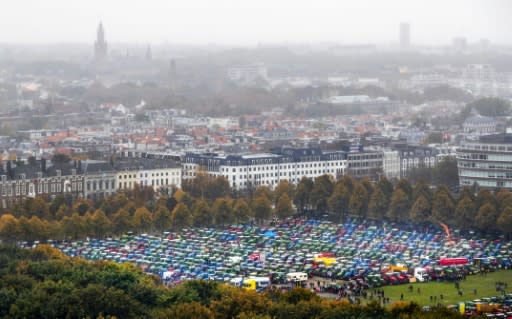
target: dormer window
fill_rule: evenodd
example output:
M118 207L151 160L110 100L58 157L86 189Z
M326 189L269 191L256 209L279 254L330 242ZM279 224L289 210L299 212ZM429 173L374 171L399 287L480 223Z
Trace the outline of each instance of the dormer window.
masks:
M59 169L57 170L56 171L56 176L59 177L61 176L61 170Z

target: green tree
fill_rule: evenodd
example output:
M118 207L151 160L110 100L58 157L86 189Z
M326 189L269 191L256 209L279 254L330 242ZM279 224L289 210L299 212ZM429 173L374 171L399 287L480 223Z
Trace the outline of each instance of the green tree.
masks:
M27 216L36 216L41 219L50 220L51 216L48 204L42 199L42 198L39 197L35 198L31 198L27 199L25 206L26 206L26 211L27 211L29 215Z
M219 198L212 204L212 213L214 217L215 224L220 225L231 225L234 221L234 216L229 200L225 198Z
M127 210L123 208L120 208L113 216L113 226L115 233L120 234L125 233L130 230L134 228L134 227L131 216Z
M512 239L512 207L507 205L501 213L497 221L497 228L505 235L508 240Z
M213 223L213 217L214 217L208 204L205 200L199 199L195 201L192 211L193 218L193 222L194 226L199 227L204 227L211 226Z
M94 213L92 217L92 222L95 235L96 238L103 238L104 236L112 231L112 224L105 214L101 209L97 209Z
M261 197L254 198L251 203L252 211L253 209L255 220L261 223L261 222L268 219L272 217L272 209L270 201L264 196L259 196Z
M374 189L372 182L371 183L368 177L364 177L360 182L365 188L368 194L368 197L371 197L372 193L373 193Z
M30 223L29 224L29 219L24 216L21 216L18 220L20 232L20 238L22 238L27 241L33 241L37 239L32 235L34 235L32 231Z
M294 203L297 208L300 212L303 212L309 208L311 203L311 193L313 189L314 184L312 180L306 177L302 177L299 183L298 183L294 199Z
M354 215L361 217L365 217L367 213L368 207L369 196L367 190L362 183L357 183L355 186L350 198L349 205L349 211Z
M83 218L76 212L69 217L65 216L62 222L62 224L63 230L66 238L70 237L73 239L77 239L82 237L86 234L84 222Z
M434 195L432 206L432 214L435 219L444 223L449 224L453 224L453 219L455 208L455 204L451 196L447 190L440 187L439 186Z
M442 132L431 132L423 142L423 144L427 144L425 145L432 144L441 144L443 141L443 136Z
M258 186L255 190L252 196L252 198L257 198L263 196L272 201L273 197L273 193L271 189L267 186Z
M231 191L228 180L223 176L218 176L212 180L206 185L208 186L207 190L208 198L212 200L222 197L228 196L231 192Z
M213 312L207 307L200 304L201 303L194 302L190 303L181 303L173 305L167 309L163 310L161 313L156 316L156 319L214 319L215 317Z
M84 232L86 236L94 236L94 232L93 217L92 219L93 215L89 210L83 217L82 215L82 220Z
M479 209L477 215L475 219L475 224L477 228L486 233L493 233L496 229L496 221L499 216L494 205L490 203L486 203Z
M138 208L137 208L133 216L132 221L133 227L139 232L146 232L150 230L153 224L152 215L146 207L140 207Z
M276 206L275 211L278 218L284 219L291 216L293 213L293 209L291 201L287 193L283 193L279 199Z
M411 185L408 180L404 179L400 179L395 187L395 192L397 188L398 189L401 189L408 199L410 201L414 198L412 197L413 191L413 189Z
M481 189L478 193L476 198L474 202L475 204L475 208L477 211L483 206L486 204L490 204L494 206L495 209L496 207L496 199L490 191L486 189Z
M9 243L14 242L20 239L21 231L20 225L18 220L13 215L8 213L1 216L0 219L0 238L5 242Z
M72 208L72 212L76 212L81 216L85 215L85 214L92 206L90 201L82 199L78 200L74 203Z
M506 100L498 98L489 98L481 98L470 103L466 106L470 109L475 109L480 115L493 117L506 116L510 114L510 103Z
M410 217L413 222L417 224L421 224L426 222L426 221L430 220L431 214L431 208L430 201L424 194L420 194L417 198L412 207L410 213Z
M185 204L181 203L179 203L175 208L172 213L172 223L174 227L178 229L185 228L192 226L193 224L192 216L188 208Z
M497 206L498 211L502 211L508 206L512 207L512 194L509 190L503 189L502 189L495 195Z
M172 225L172 215L165 205L158 205L156 209L153 217L154 225L157 230L161 232L162 231L168 230Z
M52 160L51 158L52 163L57 164L62 164L69 163L70 159L71 160L69 156L65 154L61 153L57 153L53 155Z
M251 209L247 203L243 198L238 198L234 203L233 210L233 214L236 222L238 223L242 223L247 222L250 218L254 217L254 215Z
M48 239L50 234L49 231L48 223L46 221L42 220L36 216L32 216L29 220L28 222L32 233L32 237L35 239L39 240L44 241Z
M351 176L345 175L338 181L338 184L343 184L349 193L353 193L352 192L354 188L354 181Z
M390 198L392 195L394 188L392 183L384 176L382 176L378 182L377 185L387 198Z
M368 215L373 218L377 219L381 219L385 216L387 211L389 207L389 196L388 198L378 185L373 192L370 198L368 206Z
M276 201L275 203L277 206L277 202L281 196L285 193L287 194L290 199L294 197L295 193L295 189L293 185L287 180L280 180L276 187L275 188L273 193L273 197Z
M389 209L387 213L387 217L392 221L401 222L405 221L408 216L411 205L408 195L405 193L401 187L397 187L394 191L390 201Z
M60 194L59 194L52 200L49 206L50 215L55 216L57 215L57 211L60 209L61 205L66 205L66 200L64 195Z
M332 195L334 185L332 179L330 175L321 175L315 179L313 187L310 196L311 203L314 208L319 211L327 211L328 207L328 198Z
M62 204L55 213L55 219L60 220L64 218L65 216L69 216L70 214L70 209L66 204Z
M433 176L433 183L437 185L446 185L450 187L459 186L459 181L457 164L457 160L452 157L447 157L438 162L437 164L433 169L432 178Z
M463 195L460 199L456 206L454 219L459 228L463 230L468 230L472 228L476 214L475 206L471 197L467 195Z
M422 194L427 200L432 201L433 199L433 195L428 184L424 181L420 181L414 186L413 191L413 200L416 201Z
M344 183L337 183L332 194L328 199L329 211L330 215L341 221L347 214L349 206L349 203L351 195Z

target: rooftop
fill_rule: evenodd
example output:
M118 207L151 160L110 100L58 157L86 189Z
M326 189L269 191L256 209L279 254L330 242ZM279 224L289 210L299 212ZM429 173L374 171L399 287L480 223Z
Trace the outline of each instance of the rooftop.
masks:
M510 133L501 133L499 134L488 135L482 136L480 138L480 142L493 144L512 144L512 134Z

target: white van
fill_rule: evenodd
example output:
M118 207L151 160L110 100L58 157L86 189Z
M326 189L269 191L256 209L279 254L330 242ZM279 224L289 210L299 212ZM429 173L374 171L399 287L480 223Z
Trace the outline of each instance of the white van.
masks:
M414 270L414 276L418 282L424 282L428 280L428 274L425 268L420 267L416 267Z
M308 276L307 273L303 272L291 272L293 273L288 273L286 276L286 280L289 282L304 282L308 280Z

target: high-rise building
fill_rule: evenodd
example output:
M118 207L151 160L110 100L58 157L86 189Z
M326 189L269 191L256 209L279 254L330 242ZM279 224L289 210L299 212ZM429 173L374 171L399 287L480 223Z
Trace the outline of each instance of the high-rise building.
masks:
M399 32L400 47L403 49L405 49L409 48L410 44L410 24L408 23L400 23L400 34Z
M176 63L175 59L171 59L169 63L168 76L169 83L170 87L172 90L176 89L177 75Z
M151 61L152 59L152 55L151 46L149 45L148 44L145 56L145 58L147 61Z
M479 141L464 141L457 150L457 159L460 187L476 185L481 188L485 188L494 190L499 189L512 189L512 134L504 133L490 135L480 136Z
M463 52L467 49L467 39L464 37L455 37L454 39L453 37L452 44L453 50L460 53Z
M104 61L107 59L107 52L108 48L107 44L105 40L105 35L103 26L101 22L99 23L97 30L97 36L96 41L94 46L95 52L95 59L97 62Z

